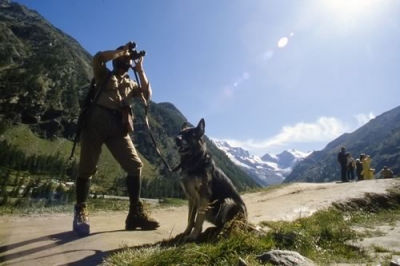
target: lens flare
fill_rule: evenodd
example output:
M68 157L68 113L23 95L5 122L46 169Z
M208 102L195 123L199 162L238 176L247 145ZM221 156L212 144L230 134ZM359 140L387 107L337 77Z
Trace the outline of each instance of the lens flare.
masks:
M273 55L274 54L272 50L270 50L266 51L263 55L263 59L266 60L270 59Z
M280 39L279 40L277 44L278 47L281 48L285 47L288 43L288 39L287 37L283 37Z

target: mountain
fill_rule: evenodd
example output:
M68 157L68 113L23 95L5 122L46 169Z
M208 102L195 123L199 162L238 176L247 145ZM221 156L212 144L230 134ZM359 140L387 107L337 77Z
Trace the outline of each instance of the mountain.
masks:
M6 146L10 154L1 154L2 158L10 158L11 153L29 159L56 153L66 159L68 155L67 147L70 147L75 134L76 122L82 100L86 94L92 76L91 55L72 37L53 26L37 12L17 3L0 0L0 131L0 140L13 146ZM142 188L142 196L167 197L182 195L176 173L167 173L156 151L145 123L143 103L139 100L134 102L133 110L135 114L133 140L139 154L145 164L143 175L145 179ZM171 166L175 166L179 159L174 139L186 118L172 103L160 103L150 102L149 115L150 127L161 152ZM206 136L206 141L213 156L222 169L229 174L234 184L241 190L258 186L247 174L229 160L227 156L213 145ZM118 185L119 179L123 179L124 174L105 148L99 166L99 170L93 182L105 182L104 186ZM3 165L4 160L0 165L13 168L17 164ZM172 177L154 181L161 176ZM75 156L79 157L79 145ZM27 144L26 139L31 140Z
M276 155L277 161L279 168L285 169L288 168L292 169L294 166L308 156L311 153L305 153L294 149L290 149L284 151L279 154ZM271 155L267 154L265 155L269 156ZM264 158L265 154L264 156L261 158Z
M372 157L371 168L376 169L375 173L379 172L385 165L392 169L397 176L400 172L400 106L382 114L371 120L366 124L353 132L344 134L331 142L322 151L316 151L299 163L287 177L284 182L297 182L301 181L312 182L325 182L329 181L340 180L340 171L337 159L337 154L342 146L346 147L346 151L351 153L354 158L358 158L361 153L369 154Z
M92 74L91 65L91 55L81 47L79 43L70 36L55 28L38 13L19 4L2 0L0 12L0 98L1 105L0 114L15 124L21 123L30 124L32 129L43 137L50 138L61 133L70 133L73 128L71 121L79 110L79 97L85 93L81 88L88 84Z
M295 165L309 155L309 153L305 153L292 149L288 150L276 155L268 153L262 156L261 158L255 155L252 155L247 151L242 148L230 146L226 141L212 140L215 145L227 155L232 162L239 166L253 178L259 185L265 186L282 183L284 179L292 170Z

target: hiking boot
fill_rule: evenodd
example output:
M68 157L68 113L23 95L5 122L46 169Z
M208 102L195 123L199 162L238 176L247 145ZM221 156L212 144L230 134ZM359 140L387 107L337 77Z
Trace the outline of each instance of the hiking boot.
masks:
M129 212L125 222L126 226L125 225L125 230L131 231L132 230L137 230L135 229L140 228L143 230L154 230L160 226L158 221L154 219L149 217L145 210L142 202L138 202L138 203L130 205Z
M75 210L73 222L73 231L79 236L85 236L89 235L90 231L89 219L88 214L88 210L86 204L86 203L75 204Z

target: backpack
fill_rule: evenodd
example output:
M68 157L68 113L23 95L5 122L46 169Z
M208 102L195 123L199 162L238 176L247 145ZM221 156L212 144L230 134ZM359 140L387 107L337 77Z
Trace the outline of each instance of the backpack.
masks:
M90 83L89 89L82 104L81 109L82 110L89 108L93 102L96 94L97 87L95 82L95 78L92 78L92 79Z

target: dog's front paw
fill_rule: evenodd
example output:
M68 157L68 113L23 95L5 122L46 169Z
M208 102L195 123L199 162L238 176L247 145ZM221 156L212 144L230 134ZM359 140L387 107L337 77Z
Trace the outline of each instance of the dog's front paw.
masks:
M191 234L192 230L192 227L187 227L183 233L183 235L187 236Z
M185 241L193 241L197 240L198 236L199 236L200 232L196 230L193 230L190 234L185 237Z
M196 240L198 236L193 234L192 232L191 234L184 237L184 241L187 242L192 242Z

